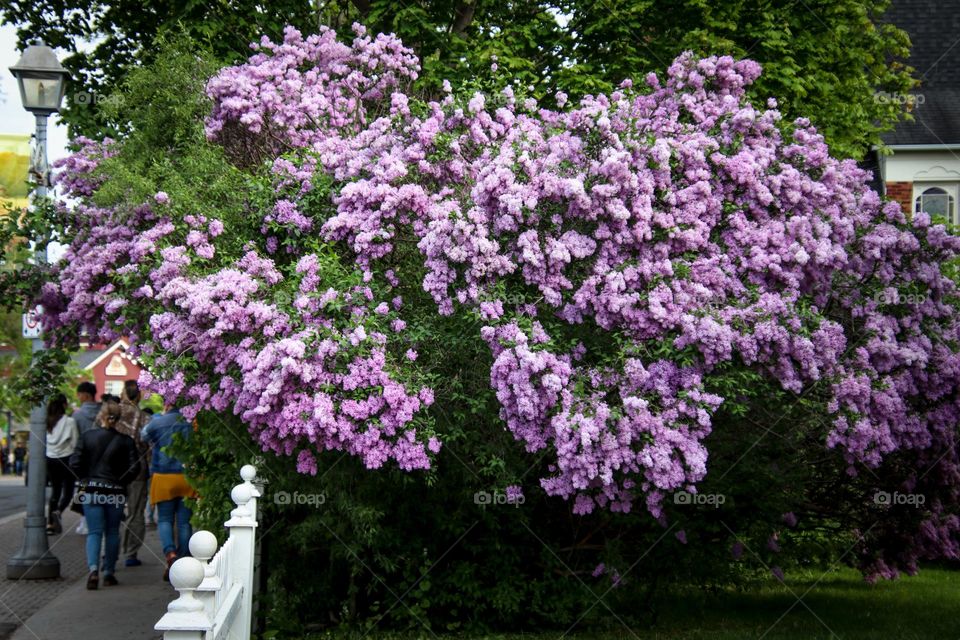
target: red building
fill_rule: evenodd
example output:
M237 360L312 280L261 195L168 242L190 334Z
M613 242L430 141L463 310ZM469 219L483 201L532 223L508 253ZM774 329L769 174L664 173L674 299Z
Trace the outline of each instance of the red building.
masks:
M117 396L121 395L125 380L138 380L140 373L140 367L127 354L129 347L128 340L120 339L108 346L92 345L74 357L87 375L93 379L99 394L107 393Z

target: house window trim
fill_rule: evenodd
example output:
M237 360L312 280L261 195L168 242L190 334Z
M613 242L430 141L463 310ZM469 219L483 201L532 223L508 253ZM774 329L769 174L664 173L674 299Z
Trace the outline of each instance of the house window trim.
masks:
M938 188L944 190L952 200L952 210L950 213L950 222L953 224L958 224L958 204L960 196L960 182L926 181L922 182L914 182L911 203L911 209L915 214L918 210L917 201L923 193L932 188Z

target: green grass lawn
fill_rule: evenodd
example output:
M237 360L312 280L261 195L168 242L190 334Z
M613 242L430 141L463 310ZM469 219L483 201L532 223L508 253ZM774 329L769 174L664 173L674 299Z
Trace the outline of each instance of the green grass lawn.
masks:
M728 592L713 596L695 591L673 597L662 611L657 627L627 629L613 619L608 630L575 629L565 637L571 640L725 640L759 638L766 640L814 640L836 638L856 640L941 640L960 639L960 571L928 568L915 577L869 585L854 570L840 569L827 574L815 573L792 576L785 585L773 585L744 592ZM508 640L560 638L564 631L523 634L432 635L426 631L408 634L380 633L374 631L365 637L378 640L408 640L439 637L445 640ZM314 638L350 638L345 634L331 634Z
M844 568L823 576L822 572L788 579L786 586L778 585L741 593L727 593L714 597L693 593L664 612L657 629L636 633L640 638L701 639L764 638L770 640L837 638L907 640L960 638L960 572L940 569L924 569L918 576L872 585L865 583L858 572ZM611 637L633 637L626 632Z

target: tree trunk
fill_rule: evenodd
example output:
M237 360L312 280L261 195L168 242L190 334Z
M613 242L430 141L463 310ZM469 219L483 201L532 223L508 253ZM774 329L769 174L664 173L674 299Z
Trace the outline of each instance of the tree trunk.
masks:
M352 3L362 16L366 16L369 12L370 8L370 0L352 0Z
M458 35L462 35L464 31L468 28L472 21L476 10L476 0L469 0L458 5L455 14L455 18L450 30L451 34Z

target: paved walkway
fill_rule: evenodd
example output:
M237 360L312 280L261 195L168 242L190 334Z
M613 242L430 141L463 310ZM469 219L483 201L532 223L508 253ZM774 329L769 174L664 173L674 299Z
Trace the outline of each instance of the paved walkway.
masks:
M26 486L23 477L19 477L12 475L0 475L0 519L23 512L26 505Z
M96 638L100 640L152 639L162 637L152 629L177 594L169 584L162 581L163 565L156 528L147 528L145 544L138 554L144 565L134 568L125 568L121 557L117 569L118 586L88 591L85 584L87 574L84 549L85 537L74 532L80 516L71 512L64 516L64 534L48 537L51 551L61 562L61 578L53 580L7 580L0 577L0 640L63 640L71 638ZM0 521L0 557L7 558L19 549L23 534L23 513Z

